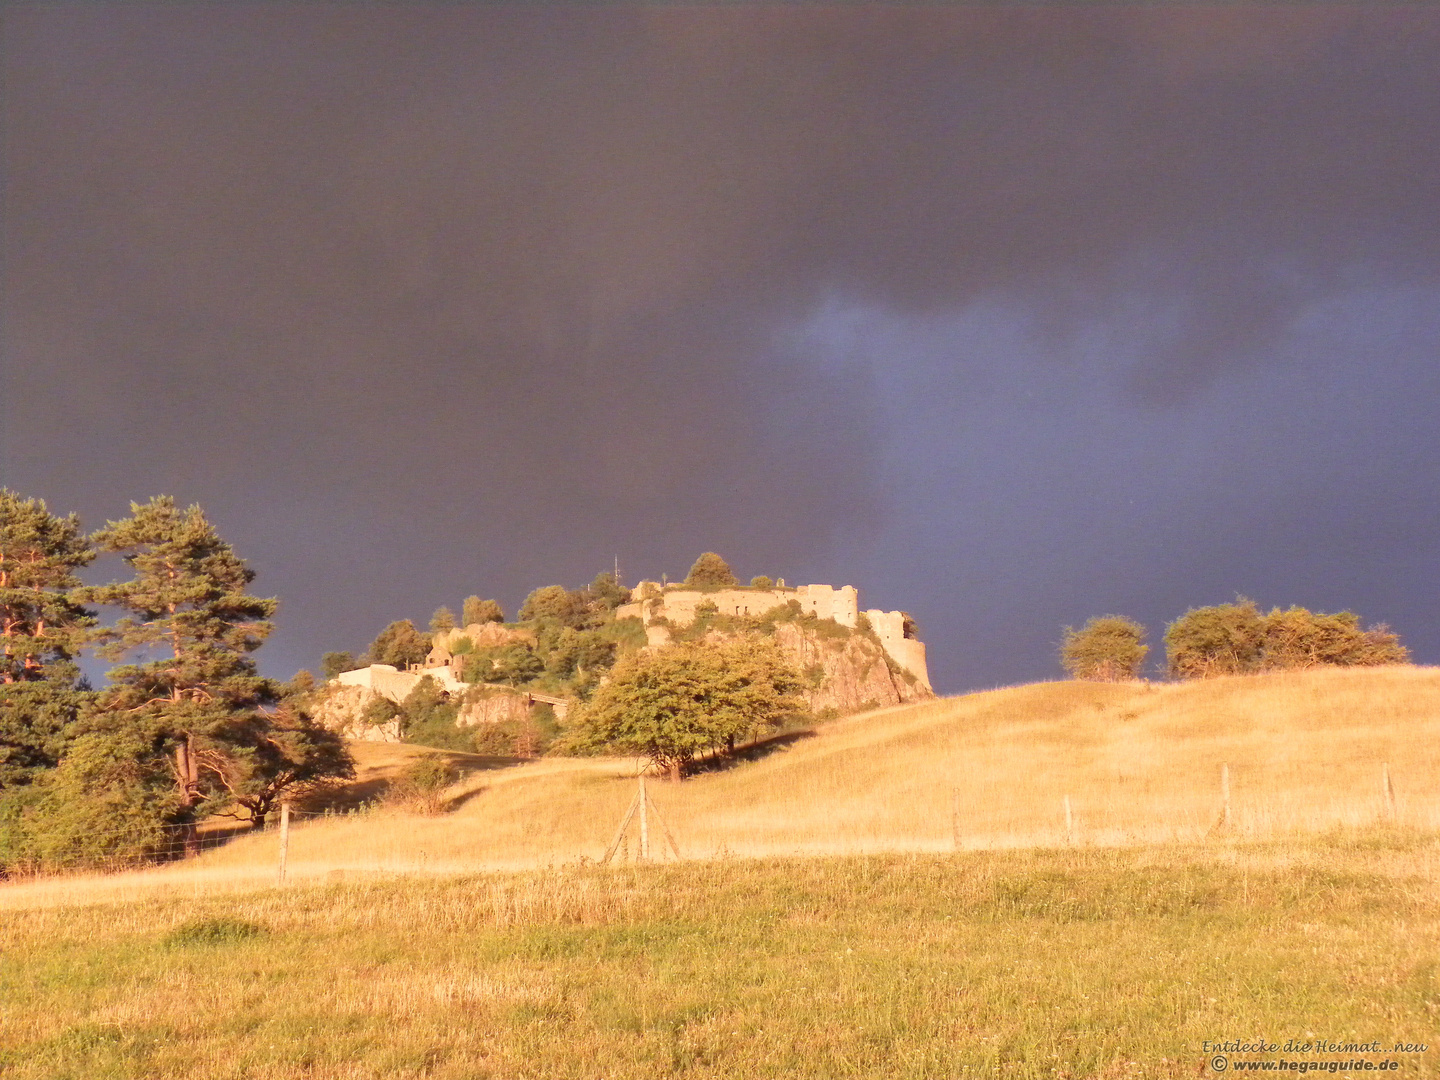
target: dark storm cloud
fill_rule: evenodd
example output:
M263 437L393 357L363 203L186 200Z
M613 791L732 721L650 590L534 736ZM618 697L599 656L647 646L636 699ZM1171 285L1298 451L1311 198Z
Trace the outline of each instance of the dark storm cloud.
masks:
M640 572L671 571L705 546L741 553L757 572L806 558L886 512L873 374L863 366L823 366L783 345L785 332L837 297L913 318L1000 296L1025 307L1039 331L1063 341L1097 319L1142 317L1151 345L1129 375L1130 392L1148 404L1176 404L1228 371L1260 363L1308 302L1357 283L1432 284L1440 258L1435 216L1440 172L1440 19L1425 10L624 8L493 6L12 6L5 26L5 470L12 483L97 519L157 490L201 500L237 531L318 645L326 618L356 629L473 589L516 597L528 584L587 575L621 550Z

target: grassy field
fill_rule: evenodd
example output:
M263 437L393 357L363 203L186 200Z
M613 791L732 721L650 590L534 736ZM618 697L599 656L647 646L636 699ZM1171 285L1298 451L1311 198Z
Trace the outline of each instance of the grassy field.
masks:
M521 765L451 756L469 774L447 793L448 813L425 817L389 809L300 823L291 833L288 884L275 887L276 835L249 835L190 862L128 874L18 882L0 886L0 1076L148 1077L1165 1076L1203 1073L1206 1042L1254 1038L1431 1044L1428 1052L1361 1055L1414 1076L1440 1073L1440 670L1414 668L1289 674L1148 687L1061 683L1011 688L845 719L679 784L649 784L685 860L636 866L633 832L625 865L595 866L635 790L634 762L547 760ZM422 748L369 745L350 802L376 795ZM1220 765L1231 774L1231 819L1221 824Z
M1370 829L1306 842L729 860L607 869L592 867L331 884L8 912L0 929L0 1073L9 1078L468 1078L1194 1076L1205 1071L1205 1041L1302 1038L1382 1044L1373 1061L1395 1060L1404 1075L1440 1075L1440 1050L1393 1054L1395 1041L1432 1044L1440 1022L1440 843L1407 830ZM1326 1062L1356 1055L1292 1055Z

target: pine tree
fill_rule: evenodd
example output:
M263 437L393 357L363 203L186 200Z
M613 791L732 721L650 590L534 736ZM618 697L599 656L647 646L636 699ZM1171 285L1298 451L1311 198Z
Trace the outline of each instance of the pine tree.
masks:
M50 514L43 500L25 499L7 489L0 489L0 684L41 679L48 661L69 659L83 640L84 629L94 621L76 601L74 592L81 584L76 571L92 562L95 555L74 514L61 518Z
M441 606L433 613L428 626L432 634L455 629L455 615L447 606Z
M0 791L30 782L58 764L77 715L87 696L73 658L94 619L75 599L80 582L75 572L92 561L95 555L74 515L62 518L50 514L44 502L0 489Z
M277 699L276 684L260 676L250 655L269 635L276 601L252 596L247 590L255 574L218 535L197 505L181 511L170 497L158 497L143 505L131 503L132 516L98 531L92 539L101 551L119 553L135 573L133 580L82 590L87 601L118 607L130 613L102 635L101 655L114 660L131 653L153 658L114 669L92 726L137 733L170 759L180 820L193 820L206 800L227 798L213 764L239 750L227 736Z

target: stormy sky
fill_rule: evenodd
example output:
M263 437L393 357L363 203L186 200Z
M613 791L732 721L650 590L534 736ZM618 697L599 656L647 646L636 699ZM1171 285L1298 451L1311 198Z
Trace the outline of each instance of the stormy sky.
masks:
M1440 11L1420 6L632 6L53 3L3 8L0 483L99 525L158 492L201 504L283 607L261 667L282 678L330 649L361 649L383 624L479 593L514 609L533 586L583 583L618 557L624 580L682 574L701 550L721 551L740 574L859 586L863 605L912 611L942 693L1057 676L1060 627L1114 611L1146 622L1157 657L1163 625L1189 607L1234 599L1357 612L1395 627L1421 663L1440 663L1440 363Z

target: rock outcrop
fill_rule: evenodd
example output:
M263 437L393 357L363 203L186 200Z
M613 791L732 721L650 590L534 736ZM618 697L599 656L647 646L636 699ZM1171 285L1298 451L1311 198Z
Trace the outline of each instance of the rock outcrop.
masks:
M932 696L932 691L889 659L883 647L867 635L855 634L839 637L807 626L802 622L779 623L775 631L775 640L781 651L797 670L806 684L804 694L816 714L836 713L842 715L863 710L900 704Z

